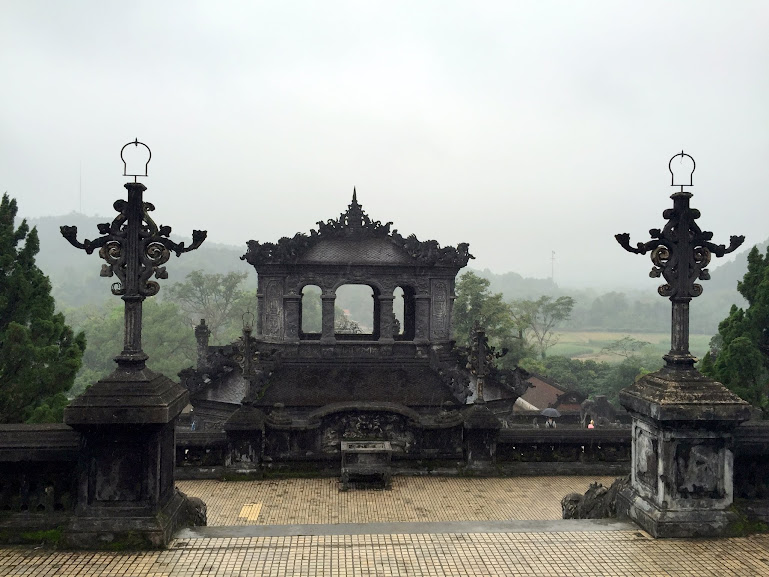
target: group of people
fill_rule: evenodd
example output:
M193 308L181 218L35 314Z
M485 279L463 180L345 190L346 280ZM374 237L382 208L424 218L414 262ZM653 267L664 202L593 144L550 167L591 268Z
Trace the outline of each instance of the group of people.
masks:
M545 428L557 428L557 423L553 417L547 417L545 423ZM587 426L588 429L595 429L595 424L592 418ZM534 427L538 427L537 419L535 417L534 422Z

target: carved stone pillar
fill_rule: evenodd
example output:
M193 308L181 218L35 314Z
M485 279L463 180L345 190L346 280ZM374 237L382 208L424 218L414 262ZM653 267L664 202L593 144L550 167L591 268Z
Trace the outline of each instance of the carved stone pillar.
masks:
M415 303L415 327L414 342L417 344L425 344L429 343L429 329L430 307L430 296L426 294L419 294L414 297Z
M254 336L258 339L262 339L263 335L265 305L265 298L261 278L258 283L258 287L256 295L257 301L256 335Z
M457 298L454 292L454 284L452 281L451 286L451 293L449 297L449 338L453 340L454 338L454 323L453 310L455 302Z
M618 515L630 518L655 537L709 537L727 535L729 525L737 519L730 509L733 499L733 436L735 428L749 416L749 405L721 384L707 378L694 369L680 370L665 367L659 371L646 375L620 393L620 402L633 417L632 442L631 486L619 494L617 506Z
M196 326L194 331L197 343L197 371L203 371L207 369L208 347L209 343L210 331L205 323L205 319L201 319L200 324Z
M65 539L67 546L77 548L90 548L121 539L134 539L136 546L166 547L176 528L184 525L189 501L174 487L175 447L175 426L177 417L189 401L188 392L170 379L146 369L132 373L119 369L94 384L82 395L73 400L64 412L64 422L81 434L79 458L77 506L66 530Z
M300 321L301 304L302 296L292 293L283 296L284 320L284 341L289 342L298 342L300 329L299 325Z
M377 297L379 304L379 330L380 328L378 343L390 344L394 342L393 327L393 307L394 297L391 293L388 297L387 295Z
M501 423L486 405L474 404L464 412L464 453L467 466L474 468L487 468L494 463L496 455L496 445Z
M322 310L322 324L321 343L328 344L334 344L336 340L335 335L334 319L335 311L335 294L321 294Z
M265 279L263 290L264 294L263 302L264 306L259 309L260 316L263 320L263 324L262 329L264 337L269 340L283 340L284 319L283 302L283 279L274 277Z
M430 333L430 338L431 342L447 342L450 338L450 327L449 310L450 306L449 291L449 284L447 279L431 279L431 294L432 300L431 304Z

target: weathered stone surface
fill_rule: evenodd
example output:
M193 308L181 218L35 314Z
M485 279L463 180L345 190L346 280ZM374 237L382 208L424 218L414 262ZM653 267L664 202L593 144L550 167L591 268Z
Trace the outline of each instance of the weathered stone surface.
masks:
M629 486L631 477L627 476L616 479L608 489L600 483L592 483L585 494L571 493L565 496L561 501L562 509L562 519L589 519L612 518L617 517L617 500L619 492Z
M657 372L647 375L620 393L620 401L633 417L632 435L634 446L634 458L632 464L632 485L620 493L620 515L630 517L655 537L723 536L735 516L728 510L733 501L734 455L734 432L740 422L749 418L750 406L719 383L708 379L693 368L683 369L670 365Z
M64 413L64 423L74 427L81 426L101 426L127 424L165 424L176 418L189 401L189 394L187 390L167 377L145 368L140 371L132 372L117 370L94 384L69 404Z
M721 384L703 375L695 370L678 370L664 366L660 371L643 376L634 383L620 392L620 403L629 411L645 415L657 421L686 421L704 424L712 421L714 426L719 421L724 421L727 428L731 428L739 422L747 420L750 416L750 405Z

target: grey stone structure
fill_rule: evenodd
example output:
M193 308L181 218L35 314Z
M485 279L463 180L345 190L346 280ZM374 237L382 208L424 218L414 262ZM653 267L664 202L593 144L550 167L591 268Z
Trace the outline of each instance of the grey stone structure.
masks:
M339 461L341 441L389 441L394 458L441 458L461 461L468 453L491 460L494 448L490 439L501 424L491 413L483 419L465 409L477 381L466 368L468 351L456 350L452 338L452 313L456 275L471 257L467 244L443 248L435 241L419 241L414 235L403 237L387 223L371 220L361 207L354 191L351 203L338 219L318 223L318 229L273 243L248 242L248 251L243 257L258 273L258 305L254 332L246 331L239 341L224 347L207 346L207 333L202 325L196 331L200 350L208 353L198 360L198 369L183 372L182 381L189 389L195 414L209 428L225 428L231 441L233 467L246 468L296 458ZM337 289L349 284L365 285L373 289L373 326L368 334L335 333L334 310ZM310 284L321 288L322 332L310 334L302 332L302 290ZM520 371L497 371L492 367L486 379L500 399L507 397L510 407L526 387ZM393 312L394 290L399 287L403 292L403 326L397 328Z
M428 344L449 344L452 337L451 321L455 276L471 257L467 244L442 248L435 241L419 242L414 235L405 238L390 229L391 224L371 220L362 209L355 192L348 210L337 219L318 223L319 229L307 235L298 234L291 239L285 238L274 244L249 241L245 260L255 268L258 275L258 312L256 338L264 342L293 343L316 340L327 347L343 340L364 340L377 343L377 349L385 354L391 350L382 345L391 345L398 341L420 346L425 355ZM371 286L374 294L374 325L372 333L366 339L334 333L334 304L337 288L347 284L361 284ZM302 289L308 285L318 285L322 291L322 332L318 334L305 334L301 332ZM404 292L404 329L402 335L396 337L393 325L393 291L400 286Z
M126 183L127 200L119 199L114 204L117 215L112 222L98 225L101 236L93 240L77 241L77 227L62 226L61 233L74 246L91 254L96 250L107 263L102 265L101 276L118 278L110 289L124 300L124 349L115 359L117 366L114 371L91 386L65 409L64 422L80 434L76 506L65 532L65 542L72 547L159 547L167 545L175 529L190 522L199 522L204 515L203 503L193 503L177 490L174 484L176 419L188 403L189 393L181 385L145 367L148 356L142 350L142 301L159 293L160 284L150 278L165 279L168 275L164 266L173 252L178 256L199 247L206 238L206 231L193 231L191 246L170 240L171 227L156 224L150 215L155 206L144 200L145 185L135 181ZM127 176L145 176L151 154L148 147L137 140L122 147L142 145L146 150L146 164Z
M650 251L653 264L650 277L663 277L666 282L658 288L659 295L670 298L672 304L671 349L664 357L666 364L661 370L644 376L620 393L620 402L633 417L631 486L619 494L618 512L634 520L655 537L682 537L725 535L735 515L728 510L733 501L734 434L739 424L750 417L750 406L721 384L702 375L694 366L696 359L689 352L689 304L692 298L701 295L703 288L694 281L710 279L707 267L712 255L720 257L736 249L745 237L731 236L729 247L712 243L713 234L700 229L696 222L701 212L690 207L691 192L684 192L683 187L692 185L693 159L682 152L670 159L672 185L682 187L672 195L673 207L662 214L668 220L664 228L650 230L652 240L631 247L628 234L615 235L621 246L630 252L642 255ZM678 170L687 158L691 169L684 174L674 172L673 160L679 156Z

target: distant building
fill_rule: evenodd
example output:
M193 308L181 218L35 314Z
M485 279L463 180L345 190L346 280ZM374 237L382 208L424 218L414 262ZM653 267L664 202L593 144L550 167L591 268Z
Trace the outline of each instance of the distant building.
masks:
M580 412L581 404L587 397L580 392L564 389L551 379L537 374L531 374L527 380L532 386L521 396L516 400L513 410L515 414L528 411L540 411L548 407L555 408L562 412Z

